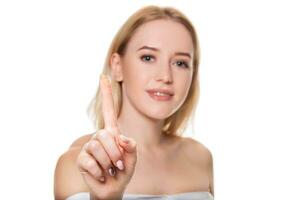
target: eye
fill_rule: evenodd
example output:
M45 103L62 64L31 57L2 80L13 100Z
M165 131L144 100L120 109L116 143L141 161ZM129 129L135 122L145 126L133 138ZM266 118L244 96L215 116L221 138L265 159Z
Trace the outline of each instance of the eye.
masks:
M178 66L182 67L180 66L184 66L184 68L189 68L189 64L188 66L187 62L183 61L177 61L175 62Z
M142 61L148 62L152 60L150 59L154 59L154 57L150 55L144 55L140 57Z

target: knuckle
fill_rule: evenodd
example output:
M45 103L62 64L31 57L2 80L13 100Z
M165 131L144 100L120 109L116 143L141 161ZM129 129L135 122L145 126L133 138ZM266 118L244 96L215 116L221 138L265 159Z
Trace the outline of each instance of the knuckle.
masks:
M112 158L109 156L110 155L105 153L106 155L101 156L101 167L105 169L106 170L107 170L113 165L112 162L113 162Z
M94 140L93 140L89 142L89 148L91 151L95 151L100 148L100 146L98 142Z
M115 127L111 125L107 125L105 128L108 132L113 133L115 132Z
M95 135L102 133L102 132L106 130L104 129L100 129L96 131Z
M88 170L93 171L93 169L97 167L97 166L96 162L92 159L87 159L85 163L85 166Z
M115 162L121 159L122 157L122 155L118 147L118 144L116 143L116 139L114 135L110 133L111 132L105 129L102 129L98 131L97 136L98 142L102 143L103 147L103 149L108 155L110 159L114 162ZM110 164L109 165L107 161L106 167L108 167Z
M85 167L84 166L84 156L82 152L78 154L80 155L77 156L76 162L76 165L81 168Z
M81 152L86 152L89 146L89 142L86 142L83 146L80 152L83 153Z
M98 130L95 137L96 138L99 140L100 138L100 140L103 139L107 138L108 134L108 132L104 129L100 129L102 130Z
M106 154L105 150L103 148L101 149L97 149L97 154L93 155L95 156L95 158L101 167L105 169L109 169L109 168L111 165L111 161L110 159ZM95 150L94 152L96 152Z

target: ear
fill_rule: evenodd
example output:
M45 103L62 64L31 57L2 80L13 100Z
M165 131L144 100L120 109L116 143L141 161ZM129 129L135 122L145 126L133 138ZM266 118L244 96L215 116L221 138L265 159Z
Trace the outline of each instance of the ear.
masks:
M112 77L113 79L119 82L123 81L123 75L122 71L121 58L119 54L117 53L113 53L111 57L110 64L111 65Z

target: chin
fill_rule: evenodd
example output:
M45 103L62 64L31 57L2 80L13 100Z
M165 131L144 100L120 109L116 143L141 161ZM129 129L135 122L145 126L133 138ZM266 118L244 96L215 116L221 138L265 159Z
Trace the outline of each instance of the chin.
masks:
M171 110L163 109L151 109L153 110L149 110L145 112L145 116L146 115L150 118L154 119L155 120L164 120L173 114L175 112L171 112Z

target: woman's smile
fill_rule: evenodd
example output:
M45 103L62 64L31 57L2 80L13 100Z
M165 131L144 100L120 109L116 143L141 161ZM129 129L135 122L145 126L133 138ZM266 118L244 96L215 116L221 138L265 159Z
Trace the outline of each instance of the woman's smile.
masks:
M167 101L171 100L174 94L174 92L170 90L166 89L149 89L151 90L147 90L147 92L152 99L159 101Z
M170 95L165 93L157 92L153 92L149 91L147 92L152 99L159 101L168 101L172 99L172 95Z

